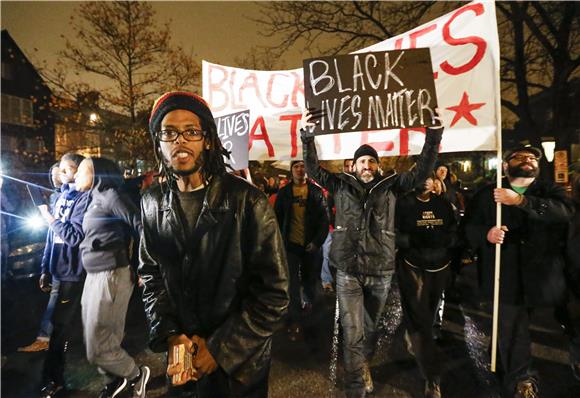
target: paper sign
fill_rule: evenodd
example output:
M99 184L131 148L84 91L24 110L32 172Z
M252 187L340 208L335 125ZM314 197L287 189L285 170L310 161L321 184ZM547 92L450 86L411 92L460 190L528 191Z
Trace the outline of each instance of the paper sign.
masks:
M415 128L435 125L435 110L437 103L430 52L428 48L373 52L308 59L304 61L305 93L307 107L323 111L323 116L311 131L314 135L362 131L372 131L399 128Z

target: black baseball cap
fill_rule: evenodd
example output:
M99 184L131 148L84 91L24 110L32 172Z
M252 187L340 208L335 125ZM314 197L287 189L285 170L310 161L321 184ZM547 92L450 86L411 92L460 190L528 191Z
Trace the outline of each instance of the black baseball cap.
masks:
M529 146L516 146L518 147L511 148L505 151L504 153L503 160L507 162L508 161L513 157L513 155L519 152L525 152L530 153L537 157L539 161L540 158L541 160L542 155L542 151L539 149L535 147Z

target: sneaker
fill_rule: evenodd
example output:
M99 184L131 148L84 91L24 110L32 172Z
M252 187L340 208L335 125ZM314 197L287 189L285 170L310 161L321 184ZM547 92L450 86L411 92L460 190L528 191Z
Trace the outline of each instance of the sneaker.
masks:
M40 393L40 397L43 398L51 398L56 397L58 393L64 389L64 386L56 383L57 382L52 381L48 383L41 389Z
M528 379L520 381L517 385L515 393L514 398L539 398L538 389L536 382L532 379Z
M424 397L427 398L441 398L441 392L440 383L437 381L427 381L425 382L425 386Z
M147 366L140 366L140 373L138 377L130 382L133 392L133 398L142 398L146 397L146 387L150 377L150 368Z
M363 379L365 391L368 395L374 391L374 387L370 369L366 361L363 365Z
M41 339L37 338L34 342L28 345L23 347L20 347L16 350L19 352L36 352L47 351L49 346L49 340Z
M105 386L105 388L101 390L99 398L113 398L118 396L129 388L129 384L127 378L117 377L115 380Z

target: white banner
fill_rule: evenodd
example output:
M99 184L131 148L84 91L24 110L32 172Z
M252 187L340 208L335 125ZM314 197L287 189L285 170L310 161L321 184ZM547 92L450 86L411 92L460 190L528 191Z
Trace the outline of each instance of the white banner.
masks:
M403 34L358 51L364 52L426 47L430 48L439 107L444 120L445 130L441 147L442 152L481 150L496 150L497 127L500 123L499 104L501 97L499 82L499 45L494 2L474 1L454 11ZM250 131L249 144L251 160L287 160L301 158L301 144L299 134L301 109L304 105L303 69L275 71L257 71L224 66L203 61L203 97L208 101L215 117L250 109ZM381 156L410 155L420 153L424 140L424 132L420 129L402 129L371 132L344 133L316 137L319 157L323 159L340 159L351 158L355 150L361 145L367 143L375 147Z

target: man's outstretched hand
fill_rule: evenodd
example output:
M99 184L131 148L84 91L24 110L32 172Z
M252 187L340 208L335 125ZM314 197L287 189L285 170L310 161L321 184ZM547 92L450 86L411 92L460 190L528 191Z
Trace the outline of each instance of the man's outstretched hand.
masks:
M320 120L324 115L323 110L318 110L314 108L304 108L302 112L301 125L301 139L313 137L312 131L316 125L320 124Z
M444 126L443 125L443 121L440 115L440 110L439 108L435 108L435 112L434 116L432 120L436 125L431 127L427 127L426 130L427 133L431 133L433 132L438 133L442 133L443 131Z

